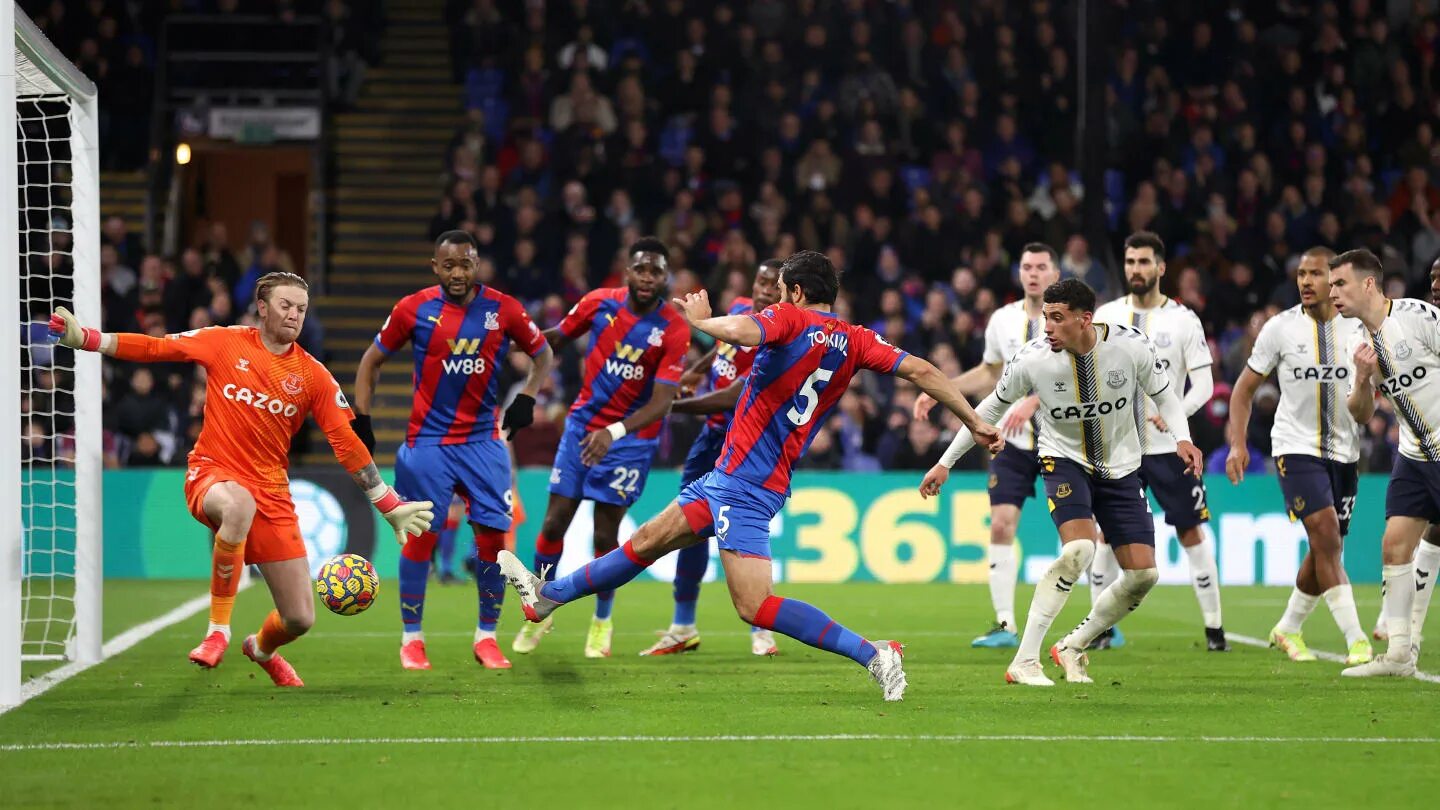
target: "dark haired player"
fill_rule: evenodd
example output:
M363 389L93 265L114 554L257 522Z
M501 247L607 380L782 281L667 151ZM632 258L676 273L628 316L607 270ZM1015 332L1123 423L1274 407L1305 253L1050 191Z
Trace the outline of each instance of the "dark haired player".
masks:
M1146 335L1132 327L1093 322L1096 295L1078 279L1067 279L1044 291L1045 339L1030 342L1007 366L995 391L976 408L981 418L994 419L1031 390L1040 397L1039 457L1050 511L1062 543L1062 552L1037 584L1017 654L1005 673L1007 682L1033 686L1052 686L1039 661L1044 636L1094 557L1097 522L1109 540L1122 572L1093 605L1089 616L1050 650L1051 658L1064 669L1067 681L1088 683L1086 646L1138 606L1157 581L1153 520L1138 477L1142 452L1133 410L1138 396L1150 396L1161 416L1177 429L1177 452L1186 470L1198 473L1204 458L1189 439L1179 397ZM962 430L946 452L951 463L974 445L970 435ZM921 483L921 496L937 496L945 479L930 473Z
M768 524L787 499L792 468L860 369L869 369L911 380L962 419L993 452L1004 444L998 429L983 423L937 368L886 343L871 330L842 321L830 312L839 289L838 273L825 255L803 250L787 259L782 267L783 301L757 314L713 317L704 291L676 301L694 328L734 345L759 347L715 469L684 489L677 500L638 530L625 545L560 580L545 583L508 552L500 556L506 577L517 590L528 620L542 622L563 604L628 583L664 554L716 537L733 603L742 621L779 632L814 647L844 656L867 668L889 701L902 699L907 684L898 641L868 641L807 603L773 595Z
M624 287L595 290L583 297L557 326L543 333L556 350L588 334L581 389L569 413L550 476L550 499L536 544L534 570L546 579L554 579L565 536L582 499L594 502L593 537L596 556L616 549L621 521L644 487L657 447L663 419L676 396L691 332L680 312L665 300L668 284L668 251L660 240L646 236L630 246ZM608 657L611 652L613 592L598 593L595 612L583 652L587 658ZM512 646L517 653L533 652L552 624L524 625Z
M380 367L408 341L414 348L414 400L404 443L398 448L395 471L396 489L402 496L448 506L457 493L465 504L477 549L478 620L472 650L475 660L488 669L508 669L511 665L497 645L496 632L505 586L495 561L513 521L510 460L504 437L532 423L535 397L553 362L553 353L519 301L493 288L477 284L478 254L472 236L454 229L438 236L430 265L440 283L400 299L363 356L357 369L355 431L373 452L375 440L369 414ZM399 564L402 667L409 670L430 669L422 627L427 582L439 532L433 529L407 539ZM525 385L501 418L500 375L512 341L533 358Z

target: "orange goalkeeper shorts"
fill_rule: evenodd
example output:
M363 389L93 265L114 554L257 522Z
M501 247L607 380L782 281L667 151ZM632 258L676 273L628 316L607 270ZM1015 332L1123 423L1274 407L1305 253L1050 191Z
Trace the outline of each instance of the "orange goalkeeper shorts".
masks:
M234 473L216 465L202 462L188 467L185 488L185 496L188 509L195 518L213 531L218 531L218 526L206 515L203 505L206 494L217 483L232 482L246 489L256 502L256 510L245 544L245 562L249 565L307 557L307 553L293 503L287 491L275 491L249 483Z

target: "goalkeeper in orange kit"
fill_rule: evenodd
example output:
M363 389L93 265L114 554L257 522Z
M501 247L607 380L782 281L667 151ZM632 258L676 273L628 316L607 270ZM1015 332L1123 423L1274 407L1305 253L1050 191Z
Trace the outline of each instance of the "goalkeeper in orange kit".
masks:
M255 289L259 327L210 327L156 339L142 334L107 333L81 326L69 311L58 307L49 324L62 345L136 362L195 361L208 371L202 430L189 456L184 497L193 516L216 533L212 568L210 625L205 638L189 655L191 661L204 668L218 666L229 644L231 615L243 566L258 564L276 605L257 633L246 638L241 651L263 668L277 686L304 686L294 669L275 651L308 631L314 621L314 594L306 554L288 484L288 451L292 437L310 413L325 433L336 456L395 531L398 542L429 529L433 517L431 502L405 502L382 480L371 456L349 425L353 415L337 382L324 366L296 344L308 307L308 283L292 273L272 272L260 278Z

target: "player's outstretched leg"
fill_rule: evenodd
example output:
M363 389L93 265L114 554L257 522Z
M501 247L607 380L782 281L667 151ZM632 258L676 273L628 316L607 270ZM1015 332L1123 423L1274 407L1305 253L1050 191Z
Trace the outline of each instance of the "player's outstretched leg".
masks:
M278 648L295 640L306 633L314 624L314 595L306 558L299 558L274 562L262 563L260 567L277 607L269 613L257 633L247 637L242 646L242 652L265 671L275 685L283 687L303 687L303 682L293 668L278 652Z
M769 558L747 557L727 549L721 549L721 558L733 603L741 619L755 626L776 631L811 646L849 658L867 669L882 689L885 701L901 701L908 684L902 662L902 646L896 641L869 641L833 620L821 610L805 602L776 596L772 590L772 566Z
M1061 538L1071 537L1064 543L1061 553L1046 571L1037 585L1027 616L1027 622L1016 654L1005 674L1005 682L1031 686L1053 686L1053 682L1044 674L1039 658L1045 635L1066 603L1073 588L1093 559L1096 543L1091 539L1078 536L1085 531L1094 531L1093 521L1087 519L1067 521L1060 527Z
M1087 671L1088 661L1085 651L1095 639L1137 608L1158 581L1158 570L1152 566L1144 569L1123 570L1118 578L1105 589L1087 617L1073 630L1051 648L1051 657L1064 671L1067 682L1092 683Z
M202 508L207 518L218 527L212 553L211 601L209 623L204 640L189 653L189 660L203 668L214 668L220 664L231 637L230 621L244 568L244 545L256 511L255 501L247 489L234 481L221 481L210 486L202 501Z
M473 650L476 660L487 669L509 669L512 665L499 649L496 637L496 629L503 604L505 581L497 561L498 553L504 549L505 532L497 529L474 525L477 554L476 579L478 602L478 620Z
M400 555L399 566L399 608L403 627L400 657L403 668L409 670L430 670L422 627L425 600L432 555L439 537L434 531L408 537Z
M704 542L677 551L676 571L673 583L674 610L670 627L660 635L659 640L652 646L640 652L641 656L671 655L693 651L700 646L700 639L696 625L696 608L702 581L709 566L710 554L710 543Z

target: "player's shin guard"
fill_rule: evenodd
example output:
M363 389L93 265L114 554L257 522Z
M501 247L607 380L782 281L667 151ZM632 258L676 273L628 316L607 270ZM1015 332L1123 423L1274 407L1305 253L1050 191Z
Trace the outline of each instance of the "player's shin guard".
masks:
M1292 591L1287 603L1287 607L1275 629L1280 632L1290 634L1301 632L1303 624L1315 607L1320 597L1305 594L1297 585Z
M409 537L401 552L399 563L400 613L405 633L419 633L422 628L423 612L431 558L438 538L436 532L427 532Z
M1223 626L1218 577L1218 570L1213 545L1208 542L1203 542L1195 546L1183 547L1189 563L1193 587L1202 611L1205 627L1213 629Z
M812 605L798 600L781 598L773 595L766 598L754 618L754 626L776 631L814 647L847 657L865 667L877 653L875 646L859 635L832 620L827 614Z
M1385 565L1382 570L1384 594L1383 609L1384 623L1389 635L1387 651L1385 657L1394 661L1407 660L1410 656L1412 614L1415 590L1415 566L1413 562L1400 565Z
M556 569L563 551L563 536L558 538L551 538L542 531L537 538L532 570L548 582L556 580Z
M211 599L209 619L211 632L219 631L229 638L229 626L244 567L244 538L235 543L229 543L217 536L214 543L212 559Z
M264 657L260 660L266 659L279 647L290 643L298 638L286 629L283 621L277 610L272 610L267 616L256 636L256 644L259 653Z
M1013 632L1016 628L1014 605L1014 597L1016 585L1017 565L1014 542L1012 537L1010 544L991 543L988 548L989 568L989 588L997 623L1005 625L1007 629Z
M1095 541L1087 539L1079 539L1065 543L1061 554L1049 567L1037 585L1027 616L1028 620L1014 661L1034 661L1038 660L1044 637L1069 598L1070 592L1090 564L1095 554Z
M1158 569L1150 568L1123 571L1117 580L1105 588L1089 615L1061 641L1061 646L1077 650L1084 650L1102 633L1112 627L1137 608L1158 581Z
M1437 568L1440 568L1440 547L1427 541L1422 541L1415 556L1415 591L1412 608L1411 635L1412 643L1418 643L1435 587L1437 576Z
M702 581L709 565L710 556L709 543L703 542L679 550L673 588L674 610L672 625L689 626L696 624L696 606Z
M547 583L540 590L540 596L562 604L603 591L611 591L633 580L654 561L641 558L634 550L628 541L620 547L594 560L575 572Z
M505 533L495 529L483 528L476 533L476 548L477 554L476 579L478 598L478 629L483 633L493 633L499 620L504 598L505 581L496 560L499 551L504 548Z
M1335 586L1325 591L1322 595L1337 625L1345 638L1347 646L1366 639L1366 634L1361 626L1353 596L1352 586L1348 584Z

